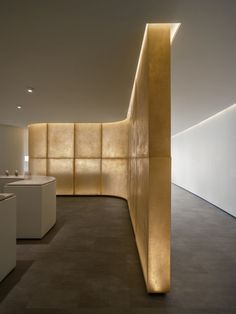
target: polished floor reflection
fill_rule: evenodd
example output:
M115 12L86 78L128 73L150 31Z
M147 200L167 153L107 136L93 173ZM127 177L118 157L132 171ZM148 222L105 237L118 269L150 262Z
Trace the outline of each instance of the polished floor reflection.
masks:
M117 198L105 197L58 197L58 222L54 229L41 241L31 240L19 241L17 247L17 268L0 285L0 314L6 314L73 314L77 313L88 314L94 313L103 314L107 313L156 314L190 314L194 313L213 314L232 314L236 312L236 272L236 220L203 200L173 185L172 220L172 291L167 295L147 295L130 222L126 201Z

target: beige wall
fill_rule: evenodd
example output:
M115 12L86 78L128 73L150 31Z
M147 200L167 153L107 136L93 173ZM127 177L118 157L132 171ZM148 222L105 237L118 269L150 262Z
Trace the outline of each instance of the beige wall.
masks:
M14 174L17 169L20 175L24 173L24 155L28 153L24 150L24 129L12 126L0 125L0 175L4 175L7 169L11 175L15 175Z
M170 289L170 164L170 24L149 24L146 29L135 79L127 119L119 122L98 124L82 123L69 123L59 124L53 123L36 124L29 126L29 143L30 171L34 174L55 176L57 180L57 194L70 194L111 195L125 197L128 201L130 213L147 289L150 293L165 293Z
M235 104L184 131L179 133L172 137L172 154L173 162L172 179L174 183L195 194L227 212L236 218L236 195L235 191L236 183L236 122L236 104Z

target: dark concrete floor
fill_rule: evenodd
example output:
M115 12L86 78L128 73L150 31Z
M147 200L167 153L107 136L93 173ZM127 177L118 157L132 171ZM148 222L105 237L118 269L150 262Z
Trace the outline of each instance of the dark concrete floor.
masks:
M72 314L76 313L91 314L119 313L156 314L191 314L195 313L212 314L236 314L236 220L203 200L173 185L172 222L172 291L166 295L148 295L146 292L133 235L126 202L121 199L106 197L59 197L57 201L58 205L58 222L42 241L32 240L18 241L17 250L17 267L0 285L0 314Z

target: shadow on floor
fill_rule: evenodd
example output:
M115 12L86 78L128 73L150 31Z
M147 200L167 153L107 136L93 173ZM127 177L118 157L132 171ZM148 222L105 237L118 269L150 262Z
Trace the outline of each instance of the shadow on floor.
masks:
M63 220L56 222L56 223L48 232L42 239L17 239L17 244L23 245L26 244L26 245L28 244L32 245L32 244L36 245L38 244L40 245L45 244L49 244L54 238L58 233L64 225L65 224L65 220Z
M32 260L26 260L24 261L17 261L16 266L16 268L10 273L8 275L1 283L0 288L0 301L1 303L4 299L9 293L17 284L20 280L21 278L27 271L32 265L34 261Z

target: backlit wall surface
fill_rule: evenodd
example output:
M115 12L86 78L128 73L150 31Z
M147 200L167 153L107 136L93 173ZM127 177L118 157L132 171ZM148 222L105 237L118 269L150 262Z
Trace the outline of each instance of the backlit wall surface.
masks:
M147 289L151 293L164 293L169 291L170 283L170 159L170 24L149 24L146 28L133 88L127 119L123 121L111 123L44 123L29 125L29 166L32 174L47 175L56 177L57 183L57 195L108 195L119 196L127 199L137 245Z
M57 182L57 195L112 195L127 198L128 162L128 138L129 124L128 119L120 122L103 124L99 123L48 123L29 125L29 160L30 170L31 174L54 176Z
M168 25L158 25L152 24L147 27L144 38L139 65L137 71L132 94L129 110L129 135L129 195L128 200L130 213L135 233L138 250L148 291L151 292L167 292L170 287L170 196L170 29Z

